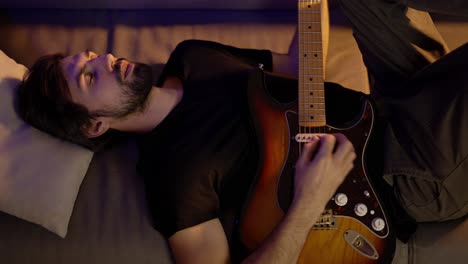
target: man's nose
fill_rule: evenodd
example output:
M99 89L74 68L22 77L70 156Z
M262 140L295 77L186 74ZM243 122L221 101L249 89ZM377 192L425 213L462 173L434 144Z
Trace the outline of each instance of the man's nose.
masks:
M116 59L112 54L106 54L104 58L105 60L106 65L106 69L110 72L113 72L114 70L114 66Z

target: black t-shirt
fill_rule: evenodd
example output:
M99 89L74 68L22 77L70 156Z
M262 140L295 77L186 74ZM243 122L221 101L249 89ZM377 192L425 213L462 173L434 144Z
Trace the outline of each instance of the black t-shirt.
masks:
M178 231L219 217L230 242L234 219L245 199L249 184L255 174L258 157L253 127L250 121L246 96L248 85L249 72L261 64L265 70L271 70L272 64L271 51L242 49L207 41L190 40L180 43L171 55L162 73L158 86L162 85L166 77L175 76L181 79L184 93L180 102L156 128L139 139L140 150L139 173L144 176L147 197L155 226L166 238Z

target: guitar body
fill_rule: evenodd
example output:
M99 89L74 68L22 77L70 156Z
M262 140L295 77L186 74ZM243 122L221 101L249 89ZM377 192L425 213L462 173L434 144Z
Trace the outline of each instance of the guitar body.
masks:
M357 156L354 167L327 205L323 215L310 231L298 262L303 263L381 263L390 262L394 249L394 242L384 210L371 184L364 161L368 142L371 137L374 123L374 113L373 104L367 99L363 99L361 112L353 121L342 127L325 126L317 129L322 133L343 133L353 142ZM287 104L282 104L272 98L265 89L249 89L249 104L256 130L260 155L260 163L256 179L251 191L240 222L240 238L245 247L251 251L256 249L282 220L291 202L293 190L294 166L299 156L300 144L296 137L299 133L297 107L298 101ZM361 214L366 211L365 215L359 216L355 212Z

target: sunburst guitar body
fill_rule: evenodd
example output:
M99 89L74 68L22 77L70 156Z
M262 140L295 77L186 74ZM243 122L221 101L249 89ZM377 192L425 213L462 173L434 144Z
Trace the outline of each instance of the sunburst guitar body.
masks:
M374 128L374 108L372 102L367 98L363 100L361 112L352 123L342 127L327 126L325 111L325 88L323 77L320 13L320 0L315 0L299 1L299 57L298 100L289 104L282 104L273 99L265 89L250 89L249 94L249 103L256 129L260 154L260 164L257 177L249 196L239 225L241 241L248 250L255 251L282 220L289 207L293 190L294 166L300 154L301 145L308 141L314 133L344 133L353 144L357 155L354 167L328 203L319 219L313 223L297 263L358 263L362 264L373 263L390 263L393 255L395 242L385 210L371 182L365 162L366 150Z

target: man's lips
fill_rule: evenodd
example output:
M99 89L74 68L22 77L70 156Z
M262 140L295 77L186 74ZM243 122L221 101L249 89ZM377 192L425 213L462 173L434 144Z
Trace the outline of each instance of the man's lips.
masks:
M121 77L122 80L126 80L131 74L133 71L135 65L134 64L129 62L125 60L121 60L119 63L119 73Z
M127 79L129 75L133 72L134 66L134 64L129 62L126 65L125 73L124 78L125 79Z

